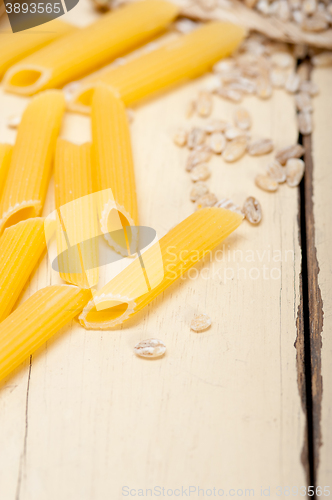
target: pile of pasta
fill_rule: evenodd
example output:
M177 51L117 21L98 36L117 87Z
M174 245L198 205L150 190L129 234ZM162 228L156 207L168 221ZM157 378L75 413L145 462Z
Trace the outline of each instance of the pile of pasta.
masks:
M78 245L74 257L62 252L68 242L68 233L63 220L63 207L99 193L98 218L92 216L88 207L77 211L71 226L77 237L85 227L97 226L110 247L121 256L127 255L129 239L134 240L139 221L135 182L134 164L125 106L178 82L201 75L218 60L234 51L245 35L242 28L226 23L209 23L153 51L140 55L121 66L96 72L82 81L70 102L66 101L61 87L88 74L163 32L178 15L177 7L165 0L142 0L101 17L98 21L84 29L76 29L60 21L52 21L53 29L42 35L17 38L13 35L3 35L0 59L0 74L4 90L24 95L33 95L24 112L14 146L0 143L0 379L4 378L70 320L78 316L82 326L88 329L107 329L118 325L142 309L240 225L242 218L239 214L219 208L209 208L198 210L171 230L142 254L132 252L132 260L124 269L98 290L98 249L93 237ZM40 217L54 164L56 217L55 228L58 252L62 257L59 272L64 284L49 286L38 291L12 312L25 284L46 250L45 219ZM89 113L91 117L92 144L75 145L59 137L65 107L71 110ZM125 237L120 239L110 228L114 226L114 212ZM172 260L166 250L172 246Z

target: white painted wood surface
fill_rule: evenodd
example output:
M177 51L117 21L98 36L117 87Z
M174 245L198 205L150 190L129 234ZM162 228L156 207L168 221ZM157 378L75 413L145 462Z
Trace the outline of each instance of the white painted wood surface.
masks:
M264 193L254 186L253 178L267 163L269 157L253 158L246 156L238 163L226 164L217 156L211 161L212 175L208 185L220 197L230 197L241 205L248 195L256 196L262 203L264 218L259 228L246 223L225 242L223 262L220 246L210 263L207 259L119 330L107 332L84 331L74 320L32 357L31 370L28 361L0 386L0 498L6 500L105 500L122 498L122 487L137 489L158 486L168 489L195 487L223 489L230 496L229 489L255 489L255 496L260 496L260 488L270 488L270 498L277 498L276 487L303 486L306 481L300 457L304 440L304 418L297 386L296 351L294 347L299 296L300 255L297 218L297 190L282 186L277 194ZM172 134L177 126L201 123L201 119L184 117L186 102L195 97L203 81L188 84L143 104L135 110L132 132L141 223L155 228L160 236L193 211L193 204L189 200L190 178L183 168L187 153L172 144ZM273 138L277 148L293 143L297 137L293 99L279 90L270 101L261 101L252 97L245 99L245 105L253 115L253 135ZM14 142L15 134L5 126L6 117L24 108L27 100L0 93L0 140ZM133 355L133 347L138 341L150 337L162 338L168 349L165 358L155 361L142 360ZM89 118L67 114L61 135L81 143L90 138ZM26 288L22 301L51 280L46 256ZM201 335L190 332L189 325L194 313L205 312L212 318L212 328ZM213 117L231 119L235 106L215 97ZM52 182L43 214L53 209ZM82 0L75 13L87 8Z
M331 367L332 359L332 340L331 336L332 324L332 309L331 286L332 269L331 258L332 234L331 230L332 224L331 201L332 179L331 161L332 155L331 132L332 100L331 94L332 82L332 68L314 69L311 77L319 85L320 93L314 100L314 130L312 138L312 151L314 166L314 206L315 228L315 243L317 251L317 258L320 271L318 275L318 281L322 296L324 314L323 319L322 346L321 354L323 389L321 423L322 443L320 454L317 484L323 486L331 486L332 482L332 385L331 377L332 371Z

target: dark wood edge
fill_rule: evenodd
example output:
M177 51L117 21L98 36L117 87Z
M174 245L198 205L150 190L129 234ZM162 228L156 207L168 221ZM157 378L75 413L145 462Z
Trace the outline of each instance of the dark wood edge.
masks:
M306 237L307 261L309 321L310 346L311 376L312 404L312 421L313 427L314 477L316 480L319 463L319 454L321 443L321 413L322 395L323 387L322 383L321 366L322 333L323 325L323 303L320 289L318 281L318 276L320 271L317 257L317 253L315 243L315 230L314 207L313 197L314 189L313 176L314 166L312 154L312 137L309 135L303 137L303 143L305 150L304 158L306 167L306 171L304 181Z

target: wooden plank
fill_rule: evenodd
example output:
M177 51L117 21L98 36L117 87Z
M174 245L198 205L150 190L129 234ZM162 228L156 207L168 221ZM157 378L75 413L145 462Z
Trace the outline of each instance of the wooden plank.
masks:
M107 332L86 332L75 322L63 329L35 355L2 384L0 392L0 440L3 458L0 464L0 498L26 500L69 498L76 500L121 498L124 485L137 489L158 486L172 489L191 486L229 490L253 489L258 497L261 487L270 489L271 497L276 498L276 487L299 486L307 484L301 456L305 440L305 421L298 386L295 342L300 295L301 254L298 241L297 190L282 186L277 194L264 193L254 186L253 179L258 171L263 171L268 158L251 158L247 156L233 166L216 157L211 161L212 176L208 185L220 197L230 197L240 205L248 195L256 196L263 204L264 218L259 228L252 227L247 222L205 261L119 330ZM201 79L145 103L135 110L132 132L141 223L155 228L161 236L194 210L189 198L191 182L184 168L187 153L173 145L171 137L176 127L182 124L188 127L203 121L195 117L188 122L184 116L185 105L204 83ZM277 147L285 146L297 140L293 98L277 90L271 100L260 101L253 97L246 98L245 105L254 117L253 135L273 138ZM155 336L165 341L168 350L165 359L150 362L135 357L132 349L137 341ZM0 138L14 142L15 133L6 128L6 117L22 110L27 100L0 93ZM62 136L80 142L90 139L89 118L66 114ZM54 280L46 256L26 288L21 300ZM196 312L206 312L212 319L212 328L203 334L195 334L188 329L190 321ZM215 98L213 116L232 120L235 105ZM51 183L44 214L53 210L53 187Z
M220 251L171 289L120 330L111 332L85 332L75 322L60 332L32 359L27 416L25 420L28 362L7 384L19 386L12 394L14 409L0 412L1 441L5 450L11 443L10 435L17 438L15 461L3 464L0 474L7 478L6 489L9 498L17 487L18 461L24 449L20 478L19 499L68 497L76 499L119 497L123 485L135 488L161 485L170 488L191 484L206 488L254 488L257 494L261 486L300 486L306 483L300 457L304 439L304 419L297 387L296 354L294 347L299 294L300 251L298 243L297 192L283 185L277 195L260 192L253 184L253 176L266 162L266 158L246 158L234 165L225 165L220 158L213 158L210 186L219 196L230 196L240 204L249 193L257 196L263 204L264 221L258 229L244 223L238 232L228 239L222 263ZM183 112L186 101L195 96L201 84L193 83L137 108L132 129L141 217L141 222L156 228L160 235L194 210L188 196L191 183L183 168L186 153L172 145L171 136L176 125L184 121ZM278 148L296 140L296 128L289 116L293 111L293 101L285 93L277 92L272 100L264 102L249 97L245 104L254 116L254 134L273 137ZM131 350L137 341L152 336L161 337L167 343L168 353L165 359L151 363L135 358ZM64 136L84 140L88 137L88 118L68 116ZM206 312L212 317L213 325L210 331L197 336L189 331L189 322L195 312ZM27 289L24 298L50 280L45 259ZM214 116L232 119L233 105L216 99ZM25 447L22 434L18 439L13 413L19 407L15 417L20 418L22 430L27 429ZM2 96L5 113L19 100ZM0 393L2 411L8 404L8 389ZM52 201L50 195L45 212L52 209Z
M312 162L309 166L312 177L312 190L306 189L306 201L308 205L308 212L312 212L312 217L308 221L311 240L310 257L308 262L310 302L310 319L312 350L313 382L312 380L315 450L317 477L316 484L322 486L330 486L332 481L332 432L331 428L332 414L332 388L331 377L332 343L331 337L332 319L331 278L332 280L331 251L332 236L330 230L332 221L331 208L331 197L332 181L331 162L332 152L330 120L332 109L331 87L332 83L332 68L323 68L313 70L311 77L320 87L320 94L313 100L314 108L314 130L311 141L312 151Z

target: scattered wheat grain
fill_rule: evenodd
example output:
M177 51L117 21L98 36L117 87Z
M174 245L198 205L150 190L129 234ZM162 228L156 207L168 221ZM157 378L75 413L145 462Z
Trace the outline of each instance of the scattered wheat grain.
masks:
M300 159L294 158L287 160L286 169L286 176L287 184L291 187L297 187L300 183L302 179L304 174L305 166L304 162Z
M258 200L251 196L245 200L242 211L245 217L250 223L255 225L259 224L262 218L262 211L261 206Z
M207 193L198 199L196 206L196 210L203 209L201 208L213 207L218 201L218 200L215 194L211 193Z
M134 352L137 356L147 358L156 358L160 357L164 355L166 351L166 347L164 343L160 340L156 339L148 339L140 342L134 347Z
M209 168L207 164L202 164L195 166L191 171L191 180L194 182L202 181L206 180L210 177L211 173Z
M251 127L252 121L251 117L249 113L246 109L242 107L238 107L235 111L234 116L234 120L237 127L242 130L249 130Z
M244 137L238 137L227 144L222 154L224 161L229 162L234 162L238 160L245 154L247 147L247 139Z
M288 159L293 158L300 158L304 153L304 149L302 145L298 144L293 144L295 145L288 146L284 148L280 149L276 152L276 159L281 165L285 165Z
M179 128L175 133L173 139L174 143L178 146L181 147L185 146L187 142L188 134L183 128Z
M267 174L273 179L279 183L282 183L286 181L286 172L285 167L284 167L276 160L271 161L267 166Z
M226 146L226 139L224 134L220 132L215 132L209 136L209 140L208 143L210 148L213 153L218 154L222 153Z
M257 156L264 155L270 153L273 149L274 145L272 139L263 138L262 139L258 139L251 142L248 146L248 151L249 155L253 156Z
M212 323L210 317L206 314L199 314L201 315L196 315L192 321L191 320L190 327L192 331L199 332L204 331L210 327Z
M207 185L203 182L197 182L193 187L190 193L190 200L193 202L195 202L200 198L205 195L209 193L209 189Z
M201 128L195 127L189 132L187 140L187 145L189 149L193 149L197 148L197 146L201 145L205 142L206 136L206 131Z
M255 179L255 182L257 186L263 190L270 192L278 191L277 190L279 185L278 182L273 179L269 176L268 175L258 174Z

